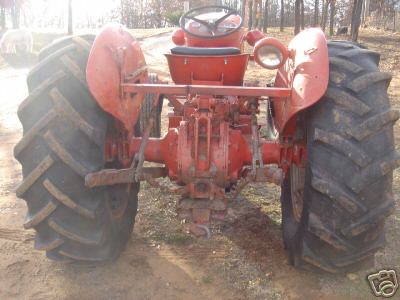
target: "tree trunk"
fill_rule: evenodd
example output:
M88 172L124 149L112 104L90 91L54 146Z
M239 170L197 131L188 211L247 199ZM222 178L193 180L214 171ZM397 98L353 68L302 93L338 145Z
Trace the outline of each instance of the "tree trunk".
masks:
M251 30L253 26L253 5L254 5L252 0L250 0L249 3L249 16L248 25L248 29Z
M301 0L295 0L295 20L294 33L295 35L299 33L300 31L300 4Z
M325 33L327 19L328 9L330 1L329 0L325 0L325 2L323 8L321 24L322 29Z
M336 11L335 2L335 0L331 0L330 7L330 17L329 34L331 36L333 36L334 32L334 19Z
M19 3L18 1L14 1L14 3L12 7L11 8L11 12L13 27L14 29L18 29L19 28L19 24L20 10Z
M284 26L284 0L281 0L281 4L280 19L280 31L283 32Z
M354 42L356 42L358 38L359 29L361 21L361 16L362 4L363 0L354 0L352 15L351 30L351 40Z
M362 0L361 16L361 24L363 24L364 26L365 20L364 16L365 14L365 0Z
M314 15L313 26L316 27L318 26L319 16L319 0L315 0L314 5Z
M322 0L321 16L321 17L320 21L319 26L322 27L324 15L325 2L328 0Z
M253 0L253 12L254 28L258 28L259 23L258 20L258 0Z
M300 22L301 28L303 31L305 27L304 12L304 0L301 0L300 3L300 13L301 18Z
M72 13L73 15L72 10L72 0L68 0L68 35L72 35L73 33L73 20Z
M1 30L5 30L6 21L5 8L2 7L0 11L0 24Z
M268 9L269 1L267 0L265 0L264 5L264 11L263 24L262 28L263 26L263 32L265 33L267 32L268 24Z
M246 14L246 2L247 2L246 0L242 0L242 16L243 20L245 20Z
M364 14L364 18L366 22L367 20L370 15L369 11L370 7L370 0L365 0Z

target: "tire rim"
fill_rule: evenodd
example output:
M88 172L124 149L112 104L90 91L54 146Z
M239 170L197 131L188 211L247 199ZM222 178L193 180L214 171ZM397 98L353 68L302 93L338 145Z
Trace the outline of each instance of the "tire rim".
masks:
M296 166L297 165L292 165L290 171L291 193L291 197L292 209L293 215L296 221L300 223L301 218L303 210L304 202L304 198L303 200L304 195L305 175L305 168L301 168Z

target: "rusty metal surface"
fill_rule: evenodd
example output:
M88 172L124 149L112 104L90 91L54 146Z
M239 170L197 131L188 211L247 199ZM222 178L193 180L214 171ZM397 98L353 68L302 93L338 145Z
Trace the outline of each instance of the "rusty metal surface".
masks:
M108 107L108 109L117 109L118 114L110 112L123 123L113 134L107 136L106 157L108 162L118 161L128 168L119 170L103 170L86 176L86 185L92 187L97 186L145 181L166 193L173 193L182 196L177 205L178 215L192 221L194 225L207 226L211 220L223 218L227 211L228 199L234 199L249 182L268 182L280 185L291 164L301 164L306 158L304 141L291 139L289 135L273 143L260 137L260 125L257 119L262 99L272 101L276 108L276 121L279 129L291 126L286 123L302 108L310 104L324 90L326 57L321 60L322 75L316 73L319 67L307 65L326 54L323 46L327 44L318 31L309 31L310 41L299 47L297 38L290 44L306 50L313 45L318 45L315 50L298 53L289 49L287 64L279 70L274 87L262 87L256 82L243 85L243 77L250 55L246 54L222 56L201 56L167 55L172 77L176 84L168 84L163 82L151 83L140 77L146 74L145 63L135 66L126 64L125 55L141 56L141 52L135 43L127 45L131 38L127 34L123 41L112 41L111 45L123 45L115 49L113 64L117 62L119 74L113 73L112 78L117 85L119 94L117 100L115 86L111 87L115 98L104 101L108 105L125 101L133 106L121 114L121 107ZM174 109L168 114L169 122L167 134L160 138L150 138L151 129L154 125L158 106L158 96L154 101L148 123L141 137L134 136L132 129L138 117L136 109L139 105L137 99L146 94L164 94ZM120 33L114 29L102 33L92 57L106 55L109 60L110 53L99 50L99 45L107 44L106 38L115 37ZM144 161L162 163L165 168L143 168ZM159 182L154 178L168 176L176 187L171 187ZM317 83L322 84L313 91L301 89L301 83L313 88ZM204 234L208 230L194 226L193 231ZM90 81L95 82L97 91L102 89L93 77ZM91 63L89 73L94 71L95 66ZM124 125L127 132L118 129ZM307 72L315 76L309 78Z
M157 116L159 97L153 97L153 101L151 109L150 117L143 133L139 149L140 150L136 153L132 162L131 168L135 168L135 180L138 181L140 180L142 173L143 166L145 159L145 153L144 155L146 145L150 137L151 131L156 121L155 120Z
M133 93L155 93L177 95L210 95L233 96L262 97L262 96L279 97L289 97L291 94L291 89L286 87L280 88L263 87L225 86L199 85L181 85L159 84L133 84L128 83L121 85L126 92Z
M98 172L87 174L85 177L85 185L91 188L99 186L103 186L119 184L124 184L136 182L135 177L135 168L129 168L127 169L104 169ZM166 169L161 167L147 167L142 169L141 177L138 179L142 181L150 177L155 178L166 177L167 173Z

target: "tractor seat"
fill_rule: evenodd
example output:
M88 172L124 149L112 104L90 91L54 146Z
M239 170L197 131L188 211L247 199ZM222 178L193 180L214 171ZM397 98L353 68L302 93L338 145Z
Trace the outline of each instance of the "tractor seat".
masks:
M231 47L213 48L193 47L188 47L178 46L171 49L171 53L173 54L180 55L203 56L208 56L229 55L237 55L241 53L240 49L239 48Z

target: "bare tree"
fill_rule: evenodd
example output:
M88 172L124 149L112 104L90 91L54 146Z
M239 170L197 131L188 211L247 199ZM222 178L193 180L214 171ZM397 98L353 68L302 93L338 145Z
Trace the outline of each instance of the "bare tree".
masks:
M300 29L304 29L304 1L302 0L295 0L295 19L294 34L298 34L300 31Z
M14 0L11 7L11 15L13 27L15 29L19 28L20 24L20 1L16 0Z
M72 35L73 33L73 18L72 13L73 15L72 8L72 0L68 0L68 35Z
M370 0L365 0L364 6L363 17L363 18L364 23L367 19L367 17L369 17Z
M319 0L315 0L314 3L314 14L313 25L315 28L318 24L319 18Z
M1 7L0 10L0 24L1 30L4 30L6 25L6 11L5 7Z
M353 5L352 13L351 28L351 37L352 41L356 42L358 38L359 29L361 21L361 15L363 0L354 0Z
M253 0L249 0L248 5L249 9L249 13L248 28L251 29L252 29L253 25L253 7L254 3Z
M263 26L262 24L263 32L267 33L265 32L267 32L268 24L268 15L269 11L268 6L269 6L269 2L270 1L266 0L264 2L264 9Z
M323 31L325 31L326 27L328 11L328 7L329 7L330 0L327 0L323 1L322 15L321 22L321 26Z
M261 0L259 0L258 9L258 28L262 29L263 27L263 1Z
M242 0L242 8L241 6L242 10L242 15L241 13L243 20L244 20L246 16L246 2L247 2L246 0Z
M253 18L253 27L256 28L258 27L258 2L260 1L256 0L253 0L253 14L252 12Z
M335 8L336 2L336 0L331 0L330 3L330 16L329 31L329 35L332 36L334 32L334 21L336 10L336 6Z
M280 31L283 32L284 26L284 0L281 0L280 17Z
M299 33L300 31L300 4L301 0L295 0L295 20L294 33L295 35Z

